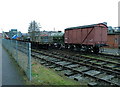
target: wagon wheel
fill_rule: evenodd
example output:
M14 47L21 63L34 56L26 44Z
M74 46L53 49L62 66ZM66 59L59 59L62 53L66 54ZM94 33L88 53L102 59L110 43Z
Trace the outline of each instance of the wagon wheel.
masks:
M99 47L98 46L94 46L93 48L93 52L96 54L99 53Z

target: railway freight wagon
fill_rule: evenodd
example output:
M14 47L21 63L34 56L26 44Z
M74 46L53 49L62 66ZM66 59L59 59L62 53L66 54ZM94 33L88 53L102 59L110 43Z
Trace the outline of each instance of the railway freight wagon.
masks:
M98 53L99 52L99 48L106 45L107 39L107 29L108 27L103 23L98 23L100 24L95 24L83 26L73 27L67 28L65 29L65 33L64 40L66 49L67 48L81 50L87 51L91 51L95 53Z
M59 31L60 32L50 32L44 33L40 33L40 35L36 36L32 36L33 39L31 39L32 47L43 48L47 49L50 48L57 47L55 48L60 48L61 44L63 44L63 34L65 33L63 33Z

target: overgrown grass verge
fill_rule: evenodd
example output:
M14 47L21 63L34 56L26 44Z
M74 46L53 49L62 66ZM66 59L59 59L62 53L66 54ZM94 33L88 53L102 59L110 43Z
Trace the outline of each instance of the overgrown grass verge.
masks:
M30 83L28 80L27 84L30 85L79 85L81 87L84 85L85 87L85 83L81 83L68 78L59 72L57 72L51 69L47 68L44 66L43 66L35 61L36 60L33 60L32 67L32 80Z
M80 82L70 79L63 75L63 73L54 71L54 70L47 68L44 66L43 66L37 62L33 59L32 60L32 81L29 81L25 73L17 63L13 57L9 54L12 61L15 65L22 77L24 81L24 85L50 85L48 86L56 85L54 86L59 85L72 86L72 87L76 86L81 87L85 86L83 87L87 87L86 83ZM5 50L7 51L6 48Z

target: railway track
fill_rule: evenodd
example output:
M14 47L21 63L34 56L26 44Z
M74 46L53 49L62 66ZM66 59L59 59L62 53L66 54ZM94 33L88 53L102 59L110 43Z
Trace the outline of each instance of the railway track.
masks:
M76 80L80 80L80 78L85 77L83 76L88 77L89 77L95 80L95 82L98 82L99 84L99 81L104 82L108 84L112 84L118 86L120 86L120 70L118 69L113 69L113 67L109 67L109 69L107 66L105 67L102 66L104 65L98 64L87 62L91 60L89 59L91 58L85 57L85 59L78 57L76 57L66 56L60 53L60 54L56 52L52 53L54 52L44 51L46 52L40 51L38 51L32 50L32 56L36 58L41 60L42 61L41 64L45 64L44 65L53 67L52 65L54 64L55 65L54 68L58 67L58 66L68 70L68 71L69 72L64 74L70 77L72 77L73 75L74 79ZM118 63L112 62L108 62L114 64L120 64ZM81 74L77 77L74 77L77 74ZM83 70L79 70L79 68L80 68L83 67ZM103 61L106 62L107 65L108 61L107 61ZM105 75L102 77L100 76ZM60 70L60 68L57 69ZM84 60L79 60L82 59ZM100 61L99 59L98 61ZM40 56L41 55L43 56Z
M67 53L68 54L71 56L82 57L86 58L84 57L89 58L96 60L96 59L100 61L105 61L109 63L118 63L119 65L120 60L120 56L111 55L105 54L100 54L102 53L98 54L92 54L86 53L88 54L84 53L74 52L69 51L69 53ZM55 52L53 49L52 53L54 54L56 52L62 54L60 55L65 55L63 54L67 55L66 54L66 51L63 51L63 52L59 50L55 50ZM51 52L51 51L50 50L50 52ZM72 53L74 54L71 54Z
M112 70L117 72L120 72L120 66L119 68L120 64L120 60L117 60L117 62L114 58L114 60L110 60L100 59L102 57L99 58L87 56L82 56L84 55L80 56L73 56L69 55L71 56L58 52L54 52L50 51L49 52L50 53L53 55L58 55L64 58L75 60L76 60L77 63L78 61L90 64L95 65L99 67L101 67ZM44 51L47 53L48 53L48 52ZM43 52L43 51L42 50L42 52ZM118 74L119 74L120 73L118 73Z
M82 56L77 55L75 56L68 55L65 53L57 52L57 51L55 52L47 50L37 51L39 50L33 50L32 48L32 55L31 53L32 57L33 57L42 64L50 68L53 68L58 71L62 71L64 74L70 78L72 78L79 81L84 79L85 80L89 83L87 84L94 85L99 85L97 84L104 85L112 85L117 86L119 87L120 85L120 68L115 68L120 65L119 62L113 61L107 61L95 58L82 55ZM114 65L115 66L110 66L107 64L109 63ZM19 50L23 52L24 48L23 50ZM108 65L108 66L106 66L104 65ZM97 63L100 62L102 63ZM96 62L94 61L98 61Z
M114 58L120 60L120 55L116 55L108 54L99 53L99 56L105 56L103 57L114 59Z

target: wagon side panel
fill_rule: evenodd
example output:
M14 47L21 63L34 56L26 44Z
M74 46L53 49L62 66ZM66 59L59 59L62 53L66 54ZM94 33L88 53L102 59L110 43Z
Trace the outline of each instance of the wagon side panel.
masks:
M107 40L107 27L99 25L95 27L95 39L94 40L95 44L106 44Z
M82 33L81 29L77 29L76 32L76 42L77 44L81 44L82 38L81 31Z

